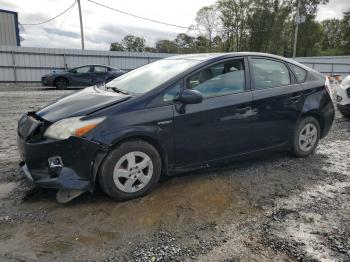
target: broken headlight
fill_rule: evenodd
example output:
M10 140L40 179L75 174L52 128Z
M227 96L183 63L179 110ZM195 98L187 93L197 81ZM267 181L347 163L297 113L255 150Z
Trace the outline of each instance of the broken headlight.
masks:
M49 138L58 139L66 139L70 137L71 136L78 136L78 137L82 136L90 131L99 125L105 118L106 117L102 117L93 119L85 120L81 120L82 117L71 117L73 118L68 118L58 121L53 124L45 131L44 136Z

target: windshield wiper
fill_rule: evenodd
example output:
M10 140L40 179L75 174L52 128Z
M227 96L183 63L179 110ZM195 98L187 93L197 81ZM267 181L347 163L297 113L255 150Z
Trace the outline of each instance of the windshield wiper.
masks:
M130 93L127 91L123 90L116 87L111 87L105 86L105 89L111 89L115 92L124 94L128 95Z

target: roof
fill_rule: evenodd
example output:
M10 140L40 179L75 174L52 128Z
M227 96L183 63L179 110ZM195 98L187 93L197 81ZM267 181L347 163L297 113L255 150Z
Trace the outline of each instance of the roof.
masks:
M280 56L272 54L259 52L228 52L226 53L206 53L190 54L178 55L165 58L163 59L175 60L173 59L184 60L191 60L204 61L221 59L239 56L260 56L278 59L281 60L294 64L306 69L311 69L307 67L294 60Z
M274 58L291 61L292 60L287 59L287 58L267 53L257 52L228 52L226 53L204 53L188 54L172 56L164 59L187 59L203 61L214 58L234 57L235 56L249 56L247 55L256 56L264 56Z

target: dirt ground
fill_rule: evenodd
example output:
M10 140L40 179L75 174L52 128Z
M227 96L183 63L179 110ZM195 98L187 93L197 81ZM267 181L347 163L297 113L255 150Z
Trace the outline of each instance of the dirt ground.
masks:
M21 113L34 109L60 96L73 91L59 91L43 89L2 89L0 96L0 261L193 261L350 261L350 120L338 115L328 137L321 141L317 151L314 155L304 159L293 158L287 153L277 154L235 163L229 166L186 174L161 182L151 194L141 199L120 203L111 201L100 189L93 195L87 193L65 205L58 204L55 199L55 191L36 188L22 176L17 165L19 161L16 146L16 125Z

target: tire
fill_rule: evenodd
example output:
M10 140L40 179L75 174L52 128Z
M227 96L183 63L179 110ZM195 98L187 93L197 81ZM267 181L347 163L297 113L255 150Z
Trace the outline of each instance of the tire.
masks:
M145 195L150 192L159 180L161 173L161 159L159 153L153 146L146 142L141 140L129 141L122 144L109 153L102 165L99 175L99 183L104 192L112 198L116 200L123 201L134 199ZM134 158L136 164L134 166L131 159ZM147 163L149 166L145 167Z
M68 81L64 78L60 77L56 79L54 83L55 83L55 87L59 90L63 90L67 89L68 85Z
M295 130L293 142L293 152L296 157L305 157L313 154L318 144L320 137L320 125L318 121L313 117L307 117L300 120L298 125Z

